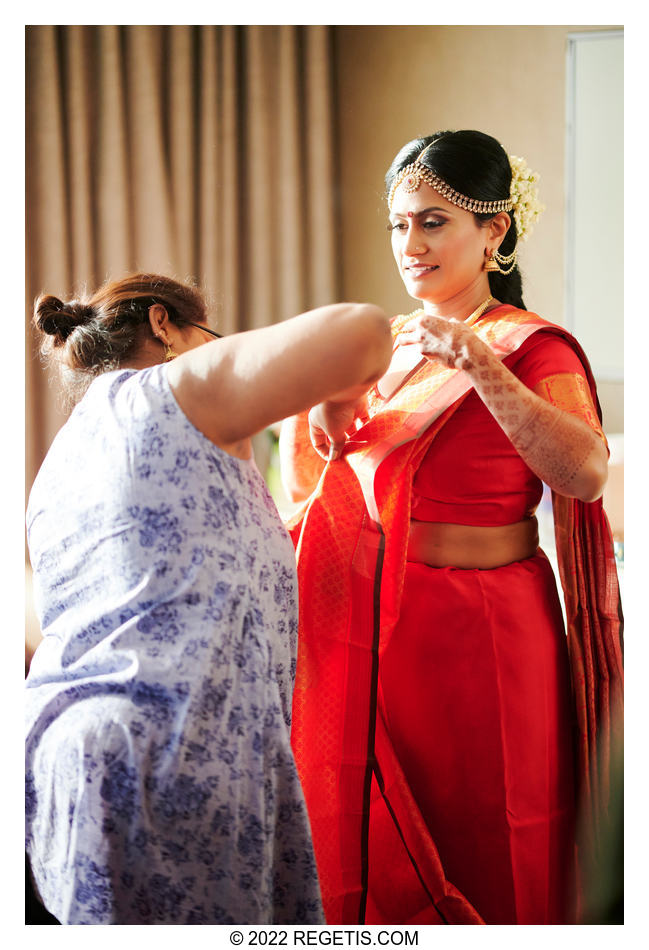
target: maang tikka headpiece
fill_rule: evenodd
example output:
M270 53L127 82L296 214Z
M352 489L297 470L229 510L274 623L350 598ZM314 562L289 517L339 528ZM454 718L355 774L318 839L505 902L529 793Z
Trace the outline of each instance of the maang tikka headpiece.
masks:
M422 159L425 153L435 142L431 142L419 154L414 162L404 167L397 175L390 189L388 200L389 209L391 209L395 192L401 184L405 192L409 194L417 191L423 181L450 202L468 211L478 213L490 213L494 214L503 211L510 211L513 206L511 198L489 201L484 201L473 199L458 192L423 164Z
M406 165L396 176L391 186L388 198L388 206L391 211L395 192L401 185L408 194L416 192L423 181L448 201L468 211L476 213L496 214L502 211L514 211L518 238L525 240L544 207L538 200L538 174L531 172L523 158L508 155L512 174L511 190L509 198L486 201L475 199L461 194L423 164L422 159L427 150L435 143L431 142L419 154L413 163Z

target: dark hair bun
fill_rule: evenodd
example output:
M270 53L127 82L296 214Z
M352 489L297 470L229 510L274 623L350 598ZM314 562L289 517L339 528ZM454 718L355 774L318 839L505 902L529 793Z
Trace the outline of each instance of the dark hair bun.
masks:
M57 343L63 343L74 329L89 322L95 315L95 308L75 300L65 304L57 297L50 295L40 296L36 302L34 314L34 321L37 327L44 333L58 338Z

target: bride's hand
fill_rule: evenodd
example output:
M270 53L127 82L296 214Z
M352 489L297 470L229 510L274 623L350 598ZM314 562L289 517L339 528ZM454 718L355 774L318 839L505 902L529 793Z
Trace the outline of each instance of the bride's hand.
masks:
M446 319L427 314L423 314L406 323L397 336L397 342L401 345L417 345L422 355L431 360L438 359L449 367L468 371L472 369L484 344L475 334L472 329L462 322L454 319Z

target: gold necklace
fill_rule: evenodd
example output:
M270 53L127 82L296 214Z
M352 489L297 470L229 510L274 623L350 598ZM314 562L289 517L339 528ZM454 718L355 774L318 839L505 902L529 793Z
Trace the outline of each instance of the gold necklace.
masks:
M476 310L471 313L463 322L467 326L473 326L484 313L490 302L494 299L492 295L489 295L479 306ZM403 318L404 323L425 313L424 308L418 308L418 309L410 313Z
M474 325L483 314L490 302L494 299L492 295L489 295L483 303L464 321L465 325L470 326Z
M427 361L427 357L424 356L405 376L393 391L387 396L382 396L378 388L378 381L374 385L371 391L375 398L384 403L390 399L410 380ZM479 306L476 310L472 312L464 322L466 326L473 326L484 313L490 303L494 298L490 294ZM420 308L407 315L406 321L426 312Z

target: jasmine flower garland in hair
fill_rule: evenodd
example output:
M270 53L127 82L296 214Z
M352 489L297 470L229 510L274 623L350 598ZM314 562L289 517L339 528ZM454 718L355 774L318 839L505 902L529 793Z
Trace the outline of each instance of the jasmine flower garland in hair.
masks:
M545 206L538 200L538 183L540 176L536 173L531 171L524 159L518 156L510 155L509 160L512 171L511 198L516 223L518 238L523 240L527 239L541 213L545 210Z

